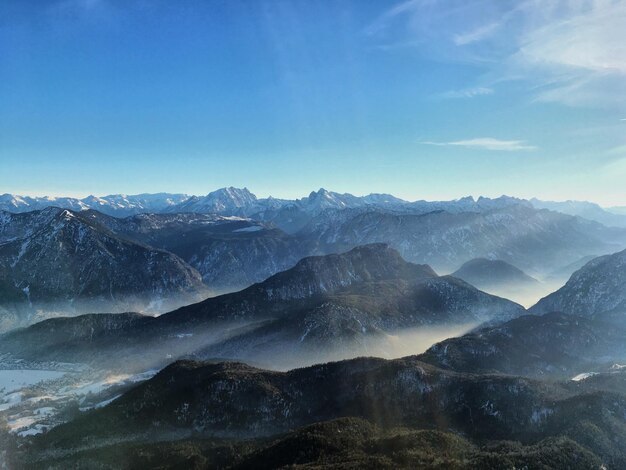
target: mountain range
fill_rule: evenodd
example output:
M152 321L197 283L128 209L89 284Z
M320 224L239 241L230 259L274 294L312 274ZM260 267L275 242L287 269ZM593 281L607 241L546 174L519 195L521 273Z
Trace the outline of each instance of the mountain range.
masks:
M286 214L304 212L315 215L326 209L342 209L366 207L424 213L439 210L450 212L479 212L514 205L523 205L540 209L547 209L596 221L608 226L626 227L626 217L620 207L605 209L596 204L584 201L567 201L561 202L543 201L535 198L527 200L506 196L493 199L482 197L475 199L471 196L449 201L407 201L388 194L372 194L365 196L355 196L347 193L343 194L322 189L312 192L307 196L296 200L277 199L272 197L258 198L246 188L225 187L211 192L204 196L165 193L130 195L115 194L101 197L89 196L81 199L68 197L33 197L8 194L0 195L0 210L11 212L23 212L43 209L50 206L55 206L76 211L92 209L110 215L121 217L143 213L188 212L246 216L262 220L280 219L290 231L296 231L303 224L297 220L286 221Z
M145 313L161 313L203 297L244 289L294 265L303 257L341 252L370 243L387 243L409 261L432 266L438 273L454 272L464 263L477 258L495 259L523 270L531 276L550 279L549 283L523 289L518 281L515 292L481 286L489 292L509 297L528 306L555 288L559 287L584 260L626 248L626 229L612 228L575 216L533 207L529 202L512 198L468 198L447 202L406 202L388 195L355 196L320 190L296 201L257 198L246 189L224 188L201 198L165 194L102 198L96 206L101 210L88 209L89 197L79 203L67 200L5 198L14 210L30 209L37 204L70 203L80 211L50 207L32 212L0 212L0 328L4 330L48 316L94 312L139 311ZM50 273L59 271L53 286ZM156 269L168 274L157 279ZM142 213L120 217L129 211Z
M294 465L393 468L625 468L626 452L621 444L626 440L626 325L624 321L625 251L595 258L579 269L563 287L530 309L481 291L455 276L439 276L430 266L407 261L389 245L374 242L337 254L305 257L290 267L238 292L213 297L156 317L133 314L98 314L50 319L0 336L0 357L50 364L80 359L89 369L132 373L153 368L162 369L152 378L116 395L91 411L78 412L45 433L21 440L5 455L16 468L226 467L235 468L271 468ZM76 214L58 209L18 216L81 218L126 243L144 246L137 234L154 244L176 238L178 224L216 227L233 223L240 227L264 227L237 233L252 234L272 229L271 224L234 216L179 214L111 219L91 210ZM456 324L480 325L463 334L440 341L420 353L391 360L367 357L324 363L329 360L368 354L382 355L404 331ZM499 279L530 282L522 270L494 259L477 259L454 274L494 283ZM514 214L534 213L534 218L581 223L578 218L515 205ZM33 224L10 223L0 234L11 243L22 239L20 230ZM498 210L485 212L511 220ZM585 221L580 227L603 227ZM136 226L123 235L131 220Z
M355 209L339 211L327 211L314 218L299 234L321 250L344 249L361 244L384 242L395 248L409 261L429 264L439 272L452 272L465 262L475 258L489 258L502 260L524 270L533 276L541 276L560 267L577 261L584 256L604 254L620 250L625 239L623 229L614 229L577 217L521 205L511 205L479 212L451 212L439 210L421 214L402 213L378 210Z
M75 211L93 209L110 215L123 216L147 212L164 212L169 207L179 205L189 199L188 195L164 193L131 195L111 195L102 197L90 196L81 199L69 197L34 197L6 194L0 195L0 210L15 213L25 212L44 209L48 207L58 207Z
M279 274L258 285L251 287L246 307L254 306L258 299L268 299L272 305L262 305L247 314L247 319L264 319L260 312L276 312L272 320L255 329L238 334L196 352L194 358L233 358L267 363L280 368L286 368L361 355L393 357L399 338L406 330L437 326L475 325L486 322L498 322L521 315L525 310L513 302L488 295L457 279L447 276L438 276L430 267L414 265L403 260L396 251L382 245L366 245L352 250L344 254L304 259L291 270ZM181 309L179 314L187 316L207 312L213 314L215 300L210 299L205 302ZM287 300L287 309L281 306Z
M503 468L525 466L531 468L624 468L626 452L621 444L626 438L626 370L620 363L626 362L625 329L601 318L589 318L561 313L549 313L541 316L525 315L435 344L421 355L392 360L360 358L280 372L260 369L238 362L175 361L161 372L100 408L80 414L72 420L21 444L10 456L17 468L119 467L190 467L271 468L294 465L333 466L355 465L382 468ZM259 299L292 300L370 282L404 279L431 279L435 275L428 267L408 264L384 246L369 246L338 256L306 259L294 268L255 288ZM56 318L2 338L3 346L12 336L39 333L39 341L64 329ZM117 315L121 322L108 322L109 340L123 336L124 329L143 324L140 317ZM167 322L198 323L196 310L171 313ZM203 323L216 313L209 300L201 303ZM241 305L231 293L219 302L237 310ZM77 323L88 318L70 318L75 336ZM328 286L318 283L331 273ZM144 345L139 345L137 354L145 353Z

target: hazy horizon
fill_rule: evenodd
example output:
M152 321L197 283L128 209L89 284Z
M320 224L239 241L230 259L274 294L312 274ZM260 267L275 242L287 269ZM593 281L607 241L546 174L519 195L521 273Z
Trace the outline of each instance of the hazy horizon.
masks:
M420 196L404 197L392 192L378 192L374 191L362 193L319 187L316 189L307 190L286 194L271 193L261 194L247 186L236 187L239 189L247 189L259 199L267 198L271 197L277 199L294 200L306 197L312 192L316 192L322 189L335 193L342 194L350 194L358 197L362 197L374 194L387 194L398 198L408 202L427 201L453 201L469 197L477 200L481 197L493 199L501 197L509 197L526 200L530 200L535 198L545 202L585 202L597 204L604 209L620 208L626 206L626 202L619 204L604 205L593 200L582 200L569 198L558 200L551 200L545 199L535 196L525 197L509 194L499 194L489 195L476 193L474 194L464 194L456 197L448 198L436 198ZM190 197L195 196L201 197L218 190L229 187L230 186L222 186L210 189L202 193L194 193L183 191L178 191L156 190L153 192L107 192L99 194L87 193L78 194L72 193L54 193L28 192L11 192L3 191L0 195L5 194L10 194L14 196L37 198L47 198L55 199L67 197L68 198L83 199L89 197L96 197L101 198L118 195L128 196L164 194L183 194Z
M626 205L626 106L624 37L626 2L557 0L548 7L537 0L476 2L417 0L393 2L237 2L124 2L117 0L50 0L42 2L4 2L0 7L0 82L0 153L4 170L0 176L2 193L70 195L154 193L166 187L173 192L204 194L207 187L249 186L258 194L289 198L303 195L303 188L330 187L355 194L390 193L405 199L450 200L474 193L492 197L504 194L547 200L590 200L605 206Z

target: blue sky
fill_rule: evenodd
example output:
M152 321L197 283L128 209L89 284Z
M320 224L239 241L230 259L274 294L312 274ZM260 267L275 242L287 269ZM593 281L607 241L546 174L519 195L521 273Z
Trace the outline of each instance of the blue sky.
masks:
M320 1L275 0L269 1L11 0L0 3L0 192L37 195L77 195L168 191L203 194L223 185L246 186L260 196L297 197L320 187L357 194L387 192L409 199L451 199L469 194L593 200L604 205L626 205L626 0L498 0Z

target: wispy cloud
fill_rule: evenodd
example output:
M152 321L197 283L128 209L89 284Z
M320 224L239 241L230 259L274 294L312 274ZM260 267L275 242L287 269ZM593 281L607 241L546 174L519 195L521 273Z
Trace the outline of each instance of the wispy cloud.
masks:
M494 92L493 88L481 87L474 87L472 88L468 88L457 90L451 90L441 94L442 98L454 99L467 98L471 98L493 94Z
M425 53L441 60L473 61L485 68L483 87L490 88L494 84L513 80L528 83L527 91L535 101L556 102L570 106L613 107L626 105L626 19L626 0L521 0L517 2L482 1L470 2L459 0L439 1L411 0L396 5L380 16L369 29L388 44L389 38L383 36L384 32L405 44L413 43Z
M534 77L545 88L536 96L539 100L557 102L574 106L589 106L608 107L625 102L619 98L625 96L626 86L626 1L603 1L595 2L583 1L581 2L563 2L568 8L565 14L551 18L539 27L531 28L522 36L520 48L508 61L509 66L521 73Z
M395 19L404 15L410 13L435 2L432 0L406 0L395 5L387 10L376 19L365 31L367 35L375 35L387 29Z
M494 22L479 27L475 29L465 33L460 34L456 34L452 37L455 44L461 46L469 44L480 41L487 38L491 36L502 26L502 22Z
M455 146L473 149L479 149L493 151L504 151L508 152L515 151L524 151L535 150L537 147L528 144L524 141L520 140L503 140L487 137L445 142L422 141L418 142L421 144L439 146Z

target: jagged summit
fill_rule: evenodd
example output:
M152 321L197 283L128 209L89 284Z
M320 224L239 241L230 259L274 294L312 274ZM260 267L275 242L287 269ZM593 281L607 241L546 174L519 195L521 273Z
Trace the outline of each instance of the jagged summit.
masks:
M22 212L41 209L51 205L78 211L92 209L98 210L109 215L124 216L148 212L188 212L215 213L227 215L249 215L269 209L294 208L315 213L327 209L344 209L370 206L392 209L421 209L426 204L435 209L441 208L454 211L485 208L527 202L513 197L504 196L494 199L481 197L477 201L471 196L449 201L423 201L409 202L389 194L380 194L374 193L364 196L355 196L349 193L340 193L321 188L300 199L288 200L271 197L259 199L247 188L238 188L230 186L215 190L204 196L189 196L185 194L156 193L152 194L143 193L135 195L115 194L100 197L91 195L81 199L66 197L31 197L8 194L0 195L0 210L15 212Z
M214 191L203 197L193 196L183 203L168 209L169 212L187 212L210 213L233 215L241 215L247 212L250 207L256 204L257 200L256 196L246 188L225 187Z

